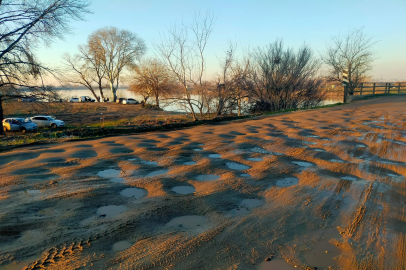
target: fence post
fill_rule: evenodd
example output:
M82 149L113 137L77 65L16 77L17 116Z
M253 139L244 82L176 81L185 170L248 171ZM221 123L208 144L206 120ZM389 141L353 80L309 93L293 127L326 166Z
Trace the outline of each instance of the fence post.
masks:
M388 94L390 94L391 88L391 83L388 83Z
M399 83L398 86L398 94L400 94L401 83Z
M362 95L363 89L363 83L361 83L360 95Z
M387 83L385 83L385 87L384 94L387 94Z
M373 94L375 94L375 91L376 83L373 83Z
M343 102L346 103L347 101L348 89L348 85L346 84L344 84L344 98Z

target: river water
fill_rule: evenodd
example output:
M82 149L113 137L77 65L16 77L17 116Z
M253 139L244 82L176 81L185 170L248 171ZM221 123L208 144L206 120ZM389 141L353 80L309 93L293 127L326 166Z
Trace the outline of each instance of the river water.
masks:
M76 88L72 89L56 89L56 92L61 96L63 100L68 100L73 97L88 96L94 99L94 97L90 90L83 88ZM133 98L139 101L143 99L141 95L137 95L126 88L119 88L117 91L117 98ZM176 104L168 104L163 101L160 104L164 111L177 111L181 112L185 111ZM320 105L330 105L342 102L342 100L327 99ZM112 101L112 95L110 91L106 89L103 93L107 97ZM99 93L97 90L96 92L98 95ZM151 98L150 101L154 101ZM198 111L197 107L195 111Z

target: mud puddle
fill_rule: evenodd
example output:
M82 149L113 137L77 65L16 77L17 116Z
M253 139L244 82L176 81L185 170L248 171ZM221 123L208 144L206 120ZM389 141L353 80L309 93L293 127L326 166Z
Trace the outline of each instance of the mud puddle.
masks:
M326 237L322 241L315 243L312 249L303 253L303 257L305 260L306 264L319 269L331 269L331 268L335 269L337 266L337 259L342 253L340 249L334 245L329 242L335 235L339 235L336 229L332 228L327 230Z
M245 207L249 209L255 208L260 206L264 204L264 201L259 199L245 199L240 202L241 207Z
M198 163L194 161L191 161L183 163L183 165L187 165L188 166L197 164Z
M257 269L260 270L296 270L299 268L296 268L293 266L287 263L285 260L281 259L274 259L270 261L265 261L261 263Z
M225 164L229 169L236 170L246 170L250 168L249 166L238 163L232 162L228 162Z
M215 175L210 174L206 175L199 175L195 177L195 180L200 181L214 181L219 179L220 177L219 175Z
M105 206L98 208L97 213L100 217L104 217L109 218L115 217L128 210L126 206L122 205L117 206L115 205L108 205L110 206Z
M211 154L207 157L215 159L220 158L221 158L221 155L219 154Z
M287 187L295 185L297 185L299 181L299 179L294 177L286 177L288 178L281 179L276 181L276 186L283 187Z
M120 175L121 171L121 170L112 169L108 169L106 170L100 171L97 175L100 177L106 178L110 178L117 177Z
M178 186L171 189L171 190L175 192L176 193L184 195L191 194L195 192L195 188L192 186Z
M264 160L261 158L247 158L248 161L258 162Z
M312 166L312 164L308 162L298 161L292 161L292 163L297 165L301 167L307 168Z
M169 222L168 221L167 226L172 227L182 228L191 229L198 228L206 224L208 220L205 216L191 215L189 216L182 216L174 218Z
M134 188L128 188L121 191L120 194L121 195L125 197L129 197L133 198L138 199L145 197L147 194L147 193L144 189Z
M114 243L112 247L113 252L116 252L124 250L129 248L133 245L128 241L120 241L115 243Z

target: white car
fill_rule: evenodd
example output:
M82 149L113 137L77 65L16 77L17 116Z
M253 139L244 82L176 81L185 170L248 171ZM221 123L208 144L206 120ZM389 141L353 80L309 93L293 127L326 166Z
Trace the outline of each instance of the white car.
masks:
M3 120L3 129L5 132L8 131L19 131L25 133L23 132L30 131L37 131L38 127L35 123L33 123L29 118L23 119L25 118L7 118Z
M123 99L122 102L122 104L138 104L140 103L136 100L131 98L126 98L128 99Z
M65 125L64 121L58 120L53 117L49 116L35 116L30 118L32 122L36 124L40 127L49 127L54 128L61 127L65 127Z
M79 101L80 103L79 98L70 98L69 101L71 103L79 103Z

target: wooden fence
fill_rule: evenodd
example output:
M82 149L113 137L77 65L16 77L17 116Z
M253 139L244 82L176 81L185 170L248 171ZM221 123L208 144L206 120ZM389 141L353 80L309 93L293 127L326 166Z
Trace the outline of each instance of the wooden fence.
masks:
M356 87L352 93L354 95L366 95L385 94L406 94L406 84L405 82L401 83L381 83L377 82L379 83L361 83Z

